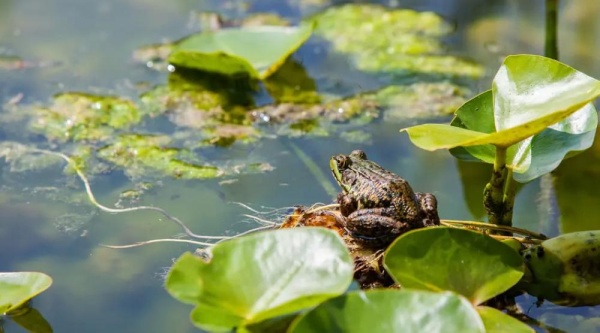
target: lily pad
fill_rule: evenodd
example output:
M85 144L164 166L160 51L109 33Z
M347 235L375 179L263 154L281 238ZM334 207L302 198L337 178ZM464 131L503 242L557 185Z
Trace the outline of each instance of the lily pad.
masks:
M456 292L466 297L475 305L479 304L507 290L519 281L523 274L523 262L518 253L508 246L486 235L462 229L441 227L416 230L407 233L398 238L387 250L384 259L384 264L393 278L404 287L438 291L448 290Z
M477 309L484 324L486 333L502 333L506 332L519 333L531 333L535 332L532 328L520 321L496 309L484 306L479 306Z
M508 156L510 164L516 173L522 173L514 178L521 181L530 180L556 167L562 158L571 151L586 149L593 140L593 130L597 124L597 115L590 102L600 95L600 82L570 67L552 59L533 55L517 55L507 57L494 80L493 89L475 97L460 108L452 125L426 124L405 129L414 144L424 149L430 150L477 146L477 148L468 148L466 152L477 159L490 163L495 153L494 146L507 148L524 140L526 141L509 149ZM558 149L554 144L558 137L566 143ZM456 155L464 157L465 150L455 150Z
M49 288L52 283L52 278L45 274L37 272L8 272L4 273L0 273L0 315L19 307L32 298Z
M191 318L195 325L208 331L222 331L260 322L266 319L295 312L302 309L314 306L329 298L342 294L350 286L354 266L345 245L339 236L330 230L318 228L299 228L263 232L229 240L216 245L211 249L212 257L208 263L189 253L182 255L172 267L166 281L166 288L171 295L182 302L193 304L197 307L191 312Z
M335 6L309 18L310 22L316 22L317 26L315 33L331 43L335 51L349 55L354 61L358 69L369 72L379 72L388 74L405 75L413 73L424 73L478 77L483 74L483 68L476 64L444 53L444 47L438 39L452 31L452 27L439 16L431 12L419 12L411 10L401 9L392 10L378 5L354 4Z
M467 300L451 292L440 293L412 290L375 290L366 292L362 291L353 292L327 301L302 316L290 327L289 332L294 333L333 332L345 332L349 333L372 332L485 332L484 326L475 309Z
M168 59L174 65L227 75L246 74L253 78L264 79L276 71L292 53L296 51L310 36L313 29L312 25L303 25L298 27L264 26L220 29L221 30L203 32L193 35L177 43Z

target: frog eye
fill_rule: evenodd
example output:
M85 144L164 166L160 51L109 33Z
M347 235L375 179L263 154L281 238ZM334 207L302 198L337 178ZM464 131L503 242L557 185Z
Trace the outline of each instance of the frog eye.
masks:
M361 150L355 150L351 152L350 156L358 158L363 160L367 160L367 156L365 152Z
M342 155L339 155L335 156L335 159L338 169L344 169L348 167L350 165L351 161L347 156Z

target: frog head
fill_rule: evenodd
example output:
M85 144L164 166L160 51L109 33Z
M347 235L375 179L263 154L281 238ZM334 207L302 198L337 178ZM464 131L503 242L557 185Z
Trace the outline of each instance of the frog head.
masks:
M354 183L356 176L356 170L360 169L360 165L366 161L367 157L364 151L360 150L354 150L348 155L341 154L332 156L330 160L330 168L335 179L344 193L350 193L353 182Z

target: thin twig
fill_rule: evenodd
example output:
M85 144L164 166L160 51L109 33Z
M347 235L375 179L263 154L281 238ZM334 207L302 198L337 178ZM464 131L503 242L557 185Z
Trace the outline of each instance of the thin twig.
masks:
M155 239L139 242L133 244L121 245L115 245L99 244L101 246L113 249L122 249L138 247L154 243L165 242L171 242L186 243L209 247L214 245L213 243L201 242L192 240L180 239Z
M91 186L85 174L77 167L72 159L66 155L58 152L34 148L30 148L30 152L52 155L57 156L61 158L71 165L83 183L89 200L96 207L103 211L111 213L123 213L144 210L152 210L160 213L170 220L174 222L184 230L185 234L193 238L200 239L207 239L220 240L230 238L225 236L207 236L195 234L179 219L171 215L161 208L152 206L141 206L118 209L105 206L99 203L96 199L92 191Z
M504 231L529 236L535 239L545 240L549 238L541 233L538 233L528 230L515 227L499 225L490 223L470 221L452 220L442 220L439 222L443 225L450 226L462 225L494 230L500 231Z
M278 224L275 222L271 221L255 216L247 214L242 214L242 216L249 218L261 224L269 226L275 226Z

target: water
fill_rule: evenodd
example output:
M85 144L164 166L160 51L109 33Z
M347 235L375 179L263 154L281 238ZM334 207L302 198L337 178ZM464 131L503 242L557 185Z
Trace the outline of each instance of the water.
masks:
M34 305L51 324L56 332L195 332L187 317L191 308L172 299L162 287L162 275L175 258L193 246L165 243L127 250L110 250L98 244L124 244L156 238L173 237L182 231L154 212L111 214L99 212L87 203L82 186L76 178L63 173L64 164L58 163L44 169L22 173L10 172L8 163L0 162L0 271L42 271L53 277L54 285L34 301ZM166 75L149 70L131 60L132 50L144 44L177 39L197 29L194 12L217 9L232 18L243 16L245 10L278 12L294 21L317 10L314 6L298 7L298 0L288 4L269 0L244 3L233 1L146 1L0 0L0 54L15 54L44 66L18 70L0 70L0 102L18 99L20 105L48 104L53 94L65 91L80 91L115 95L138 99L140 82L146 87L166 82ZM401 174L419 191L434 192L440 203L440 217L451 219L482 219L481 191L489 176L489 168L456 162L447 152L425 152L413 147L398 129L415 123L411 121L375 121L367 129L372 135L370 142L360 144L347 142L335 136L269 139L249 146L235 145L230 148L210 148L203 150L203 155L219 160L248 158L257 161L267 161L276 169L267 173L230 176L231 183L219 184L220 180L177 180L165 178L135 204L156 205L185 221L195 232L214 235L231 234L257 226L241 215L250 212L232 202L238 202L263 210L333 200L291 149L292 144L302 148L328 176L328 160L331 155L359 148L367 151L369 158ZM402 1L402 7L435 11L457 26L457 31L446 39L449 53L470 58L486 66L487 73L481 80L467 82L474 91L486 89L504 55L514 53L541 53L543 26L542 2L465 0L461 1ZM519 192L515 214L516 225L549 234L597 228L600 206L594 185L600 178L597 165L600 148L596 146L589 151L564 163L554 176L528 183ZM600 46L600 24L596 17L600 5L580 0L563 3L560 20L560 60L596 78L600 78L600 63L596 61ZM93 177L92 183L99 201L110 206L117 202L120 193L136 186L117 169ZM585 325L572 322L573 311L583 320L595 317L596 308L568 310L544 307L532 310L531 315L568 331L584 330ZM33 143L60 151L69 148L60 144L49 144L41 137L24 133L25 120L20 127L0 127L0 139ZM318 44L308 44L297 53L309 75L318 78L321 61L311 50ZM343 83L341 93L348 95L371 88L378 83L357 74L357 81ZM5 323L5 332L21 332L11 321ZM161 128L165 119L158 118L146 128ZM347 69L343 63L335 68L341 78ZM534 299L522 298L524 306L533 305ZM317 78L320 87L327 87L327 82ZM381 2L396 7L398 1Z

